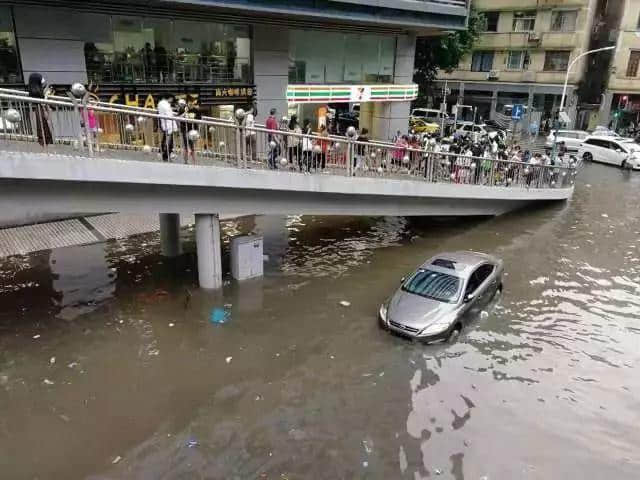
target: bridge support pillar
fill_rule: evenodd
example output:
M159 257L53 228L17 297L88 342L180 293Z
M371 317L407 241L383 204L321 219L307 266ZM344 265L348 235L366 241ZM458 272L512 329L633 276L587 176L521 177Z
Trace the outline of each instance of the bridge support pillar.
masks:
M220 226L219 218L217 214L195 214L196 230L196 237L199 281L200 287L204 289L222 289L221 243Z
M167 213L159 215L160 230L161 250L162 255L166 257L173 258L179 256L181 253L180 236L180 218L179 214Z

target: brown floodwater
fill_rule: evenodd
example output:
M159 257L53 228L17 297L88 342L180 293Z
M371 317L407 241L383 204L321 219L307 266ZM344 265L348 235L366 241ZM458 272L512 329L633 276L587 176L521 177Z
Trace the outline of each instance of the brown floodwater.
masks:
M640 174L590 164L581 172L573 200L491 219L428 219L328 217L246 218L224 224L225 236L254 231L265 236L265 278L240 284L227 280L221 294L198 291L192 230L183 230L185 255L173 262L160 257L158 234L1 260L0 265L0 479L426 479L549 479L553 478L636 479L640 470L640 292ZM378 328L375 317L380 303L397 287L400 278L433 253L458 249L475 249L500 255L506 263L505 293L451 345L425 345L396 338ZM226 308L231 318L223 325L209 321L214 308Z

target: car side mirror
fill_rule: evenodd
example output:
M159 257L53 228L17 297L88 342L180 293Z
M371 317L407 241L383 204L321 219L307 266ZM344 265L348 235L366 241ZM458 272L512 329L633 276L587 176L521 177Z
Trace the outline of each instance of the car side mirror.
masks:
M400 281L400 284L403 284L405 282L406 278L406 277L403 276Z
M619 149L614 150L618 153L622 153L622 151L623 150Z
M475 295L472 293L468 293L470 294L465 295L464 300L465 303L472 301Z

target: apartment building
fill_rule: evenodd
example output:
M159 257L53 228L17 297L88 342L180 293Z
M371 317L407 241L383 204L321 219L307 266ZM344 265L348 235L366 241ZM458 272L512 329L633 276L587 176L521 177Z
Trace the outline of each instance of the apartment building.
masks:
M458 68L452 72L440 72L435 93L442 92L445 82L449 93L446 101L450 104L457 103L477 107L478 117L483 119L494 118L497 113L509 112L509 105L522 104L527 106L527 120L539 122L554 115L558 111L565 77L569 63L580 54L589 49L594 16L599 0L473 0L473 7L484 14L486 22L472 53L461 61ZM573 68L569 76L568 95L565 107L570 116L575 120L577 103L577 89L585 74L585 62L581 59Z
M604 96L600 117L600 123L606 124L612 121L618 128L622 128L633 122L636 126L640 121L640 0L625 0L618 29L614 30L614 34L617 34L617 46L610 70L607 86Z

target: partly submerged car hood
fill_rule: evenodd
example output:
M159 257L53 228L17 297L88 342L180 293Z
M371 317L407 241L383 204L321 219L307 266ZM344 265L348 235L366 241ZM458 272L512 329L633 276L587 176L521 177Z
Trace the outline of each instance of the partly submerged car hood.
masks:
M398 289L390 301L388 309L389 320L414 328L423 329L432 324L448 319L449 314L456 309L456 305L427 298Z

